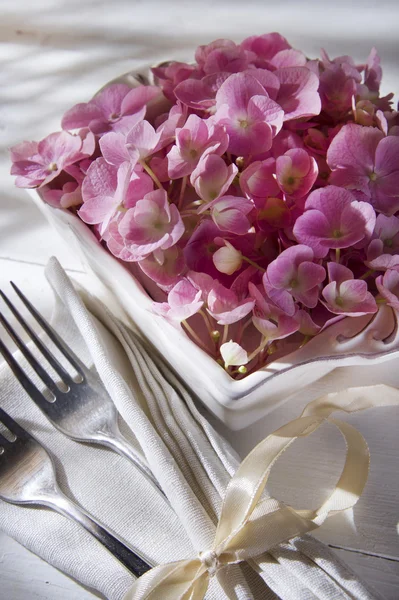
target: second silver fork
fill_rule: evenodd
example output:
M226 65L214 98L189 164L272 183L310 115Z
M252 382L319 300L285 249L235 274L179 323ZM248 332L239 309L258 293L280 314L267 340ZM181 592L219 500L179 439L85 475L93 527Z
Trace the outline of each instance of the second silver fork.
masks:
M14 305L0 289L0 295L4 301L48 363L56 373L65 387L61 389L39 362L1 312L0 317L1 323L25 358L52 395L52 401L47 400L45 396L30 379L4 344L0 342L0 352L25 390L53 425L59 431L75 441L100 444L109 448L129 459L163 495L161 490L147 463L122 435L118 426L118 412L97 374L88 369L33 306L16 285L11 282L13 288L26 307L53 343L77 373L80 380L75 381L72 377L26 321Z

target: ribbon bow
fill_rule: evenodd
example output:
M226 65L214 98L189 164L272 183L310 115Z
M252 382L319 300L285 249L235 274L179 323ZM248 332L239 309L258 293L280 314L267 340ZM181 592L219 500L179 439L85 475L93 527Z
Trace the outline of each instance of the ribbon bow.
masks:
M344 392L329 394L308 404L300 417L288 423L271 434L258 444L242 462L227 488L212 549L200 553L198 557L157 566L138 579L126 595L125 600L203 600L210 580L223 567L253 558L262 554L278 544L319 527L327 517L352 507L357 503L367 481L369 465L369 451L365 439L354 427L347 423L330 417L334 411L341 410L350 413L373 407L399 405L399 390L385 385L377 385L370 387L349 388ZM339 428L345 440L347 448L345 463L338 482L332 493L318 510L297 510L271 497L261 499L271 468L279 457L297 438L312 434L325 420Z

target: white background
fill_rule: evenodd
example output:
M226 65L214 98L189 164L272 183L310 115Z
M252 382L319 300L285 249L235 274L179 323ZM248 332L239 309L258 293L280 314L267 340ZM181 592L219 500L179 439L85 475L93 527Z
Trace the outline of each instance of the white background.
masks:
M399 1L393 0L351 2L347 0L298 2L282 0L278 2L247 0L214 1L94 0L0 0L0 207L0 287L7 290L10 278L19 284L45 315L50 315L52 300L43 275L43 267L51 255L56 255L74 278L85 280L79 262L50 228L23 190L16 189L10 176L7 147L25 139L40 139L58 128L62 113L74 103L87 100L107 81L122 73L167 59L191 60L196 46L222 36L238 41L250 35L279 31L310 57L316 57L322 45L332 57L348 53L360 62L365 61L372 45L376 45L382 58L384 70L382 93L398 92L399 77L398 46ZM399 486L396 467L399 453L397 409L383 409L350 419L367 437L372 453L371 475L365 493L355 511L353 520L334 520L319 534L323 540L341 548L338 552L364 578L373 583L386 599L399 598L399 551L397 534ZM297 506L312 505L332 482L342 453L339 438L326 429L309 444L300 442L293 452L288 452L272 481L273 492ZM83 600L93 596L0 533L0 598L10 600L30 599L35 600ZM273 429L299 413L293 402L247 431L226 433L242 454ZM399 381L394 365L386 368L386 380ZM308 458L315 467L311 478L301 466Z

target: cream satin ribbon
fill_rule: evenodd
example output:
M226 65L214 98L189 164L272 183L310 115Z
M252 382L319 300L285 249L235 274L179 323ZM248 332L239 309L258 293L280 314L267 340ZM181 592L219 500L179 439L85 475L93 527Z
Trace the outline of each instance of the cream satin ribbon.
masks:
M280 543L319 527L327 517L352 507L357 503L367 481L369 466L369 452L367 444L360 432L348 423L329 417L334 411L341 410L350 413L373 407L399 405L399 390L384 385L350 388L342 392L329 394L308 404L300 417L288 423L271 434L258 444L243 461L228 485L212 549L201 553L195 558L162 565L154 568L137 580L126 596L124 600L201 600L205 597L210 577L214 575L223 567L256 557ZM335 425L343 435L347 448L345 464L338 482L330 496L318 510L297 510L271 497L260 500L272 467L281 454L299 437L307 436L326 421Z

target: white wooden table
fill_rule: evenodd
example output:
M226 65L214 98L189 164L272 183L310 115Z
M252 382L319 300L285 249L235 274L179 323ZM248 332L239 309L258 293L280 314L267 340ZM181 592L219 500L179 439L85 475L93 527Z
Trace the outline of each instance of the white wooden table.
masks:
M280 0L278 4L261 0L202 2L118 0L112 2L84 0L16 0L0 0L0 139L3 150L0 159L0 288L7 289L9 279L16 281L47 317L51 314L52 298L43 274L43 267L51 255L56 255L71 275L84 283L85 277L79 262L51 229L24 192L13 187L6 148L24 139L40 139L57 128L63 111L76 102L88 99L102 84L120 73L168 58L189 59L197 45L219 37L228 37L239 40L251 34L278 30L310 56L316 56L320 46L324 46L331 56L350 53L361 63L367 56L371 45L375 44L381 53L385 70L383 92L398 91L399 71L397 32L399 5L396 0L382 0L377 4L368 0L357 3L308 0L301 3ZM387 599L397 600L399 593L398 498L399 415L396 409L387 408L349 418L366 436L371 449L372 459L369 483L352 516L331 520L317 535L335 548L338 554ZM301 441L285 454L271 481L272 490L279 497L298 506L316 505L334 480L342 453L339 437L327 428L308 441ZM82 600L95 597L0 532L0 599L62 600ZM223 432L243 455L258 441L275 428L299 413L294 400L244 432ZM398 365L388 365L383 380L399 386ZM362 376L366 382L373 383L373 374L365 371ZM313 471L311 476L303 466L306 461L311 461ZM327 381L320 384L320 393L329 385Z

